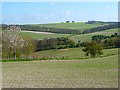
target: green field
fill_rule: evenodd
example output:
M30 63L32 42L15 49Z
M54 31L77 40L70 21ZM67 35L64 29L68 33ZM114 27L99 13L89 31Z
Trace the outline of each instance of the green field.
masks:
M70 59L79 58L83 59L81 58L91 58L87 56L85 56L85 54L82 50L82 48L67 48L67 49L53 50L49 50L37 52L32 54L34 56L37 58L52 58L50 57L55 58L67 58ZM103 57L107 56L116 55L118 54L118 49L104 49L103 52L103 56L102 54Z
M51 24L53 23L49 24L35 24L34 26L40 27L44 27L55 28L59 28L70 29L74 29L82 31L81 32L87 29L89 29L95 27L106 25L108 24L99 23L93 24L87 24L84 22L77 22L75 23L55 23Z
M46 38L55 38L60 37L69 36L71 34L42 34L29 32L24 32L20 33L24 36L26 36L30 37L34 39L39 39L40 40Z
M71 37L70 38L76 42L79 40L82 41L90 41L92 37L92 36L97 35L104 35L109 36L114 33L119 31L117 30L119 29L109 29L111 30L102 31L93 33L85 34L78 35L74 35ZM53 37L51 38L64 37L72 35L70 34L55 34L57 33L51 34L43 34L28 32L22 32L21 34L24 36L28 36L34 39L41 39L39 40L46 38L50 38Z
M86 41L90 41L92 38L92 36L97 35L101 35L110 36L116 32L118 32L118 28L114 29L112 29L98 32L91 33L87 34L75 35L69 38L71 38L71 39L76 41L77 43L78 41L79 40L82 42Z
M2 86L4 88L117 88L118 86L118 57L117 55L113 55L108 57L91 59L82 60L78 60L72 61L74 60L63 61L65 60L59 61L46 61L20 62L6 62L2 64L2 77L3 81Z

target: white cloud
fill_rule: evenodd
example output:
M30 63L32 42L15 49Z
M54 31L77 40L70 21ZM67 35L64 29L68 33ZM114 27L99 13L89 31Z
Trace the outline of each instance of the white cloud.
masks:
M69 16L70 14L71 16L71 11L65 11L65 14Z
M36 13L36 17L39 17L41 15L37 14Z
M106 6L107 9L111 9L111 6Z
M49 4L52 6L55 4L52 2Z
M78 16L82 16L81 17L86 15L82 13L79 13Z

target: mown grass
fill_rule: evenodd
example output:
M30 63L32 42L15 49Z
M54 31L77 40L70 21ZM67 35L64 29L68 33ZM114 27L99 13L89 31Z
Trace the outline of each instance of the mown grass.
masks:
M77 22L75 23L58 23L44 24L36 24L33 26L45 27L54 28L58 28L71 29L76 29L81 31L81 32L87 29L89 29L95 27L106 25L106 24L99 23L93 24L87 24L84 22Z
M69 37L77 43L79 39L81 42L90 41L92 38L92 36L97 35L101 35L110 36L116 32L118 33L118 28L114 29L112 29L98 32L92 33L87 34L75 35L71 37Z
M91 59L71 61L72 60L64 61L40 61L22 62L4 62L2 65L2 72L3 80L2 87L5 88L113 88L118 87L118 55L115 55L107 57Z

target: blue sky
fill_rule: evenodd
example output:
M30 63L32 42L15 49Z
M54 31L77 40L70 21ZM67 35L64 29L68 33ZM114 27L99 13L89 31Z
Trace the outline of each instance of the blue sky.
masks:
M118 3L116 2L3 2L2 5L2 21L3 23L12 24L22 24L45 23L66 22L65 21L69 20L70 21L74 21L78 22L92 20L109 21L117 21L118 19Z

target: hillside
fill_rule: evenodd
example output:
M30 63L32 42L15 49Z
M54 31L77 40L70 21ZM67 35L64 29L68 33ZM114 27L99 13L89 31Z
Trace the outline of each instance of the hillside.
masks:
M68 48L66 49L52 50L41 51L33 53L31 55L37 58L57 58L61 59L59 58L64 59L65 58L70 59L74 59L77 58L75 59L79 58L84 59L82 58L91 58L88 56L86 57L85 54L86 53L82 51L82 48ZM118 54L118 49L104 49L103 52L103 56L102 54L103 57L107 56L116 55Z
M89 24L82 22L77 22L75 23L58 23L44 24L35 24L25 25L21 25L22 30L36 31L47 32L57 33L68 34L81 34L83 31L91 29L97 27L107 25L109 24L103 23L99 23Z
M58 34L54 33L52 34L46 33L48 34L42 33L37 33L33 31L34 32L27 32L25 31L24 33L24 31L20 33L24 36L32 37L30 38L35 39L41 40L45 38L52 38L63 37L66 36L64 37L69 36L71 35L69 34Z
M70 38L76 42L78 42L79 39L81 42L86 41L90 41L92 37L92 36L97 35L102 35L109 36L117 32L118 32L118 28L114 29L110 29L103 31L102 31L91 33L78 35L75 35L71 37Z
M87 29L89 29L95 27L106 25L108 24L99 23L91 24L87 24L83 22L77 22L75 23L55 23L51 24L53 23L49 24L41 24L35 25L33 26L42 27L54 28L58 28L71 29L75 29L81 31L81 32Z
M52 33L48 34L42 33L44 34L40 33L38 33L34 32L36 33L30 32L24 32L24 30L21 34L24 36L28 36L34 39L39 39L40 40L46 38L52 38L50 37L54 38L59 37L63 37L70 36L70 38L76 42L78 42L78 40L83 41L87 41L91 40L91 37L95 35L104 35L109 36L114 33L117 32L118 32L118 28L114 29L111 29L103 31L96 32L87 34L74 35L68 34L58 34L60 33L56 34L57 33L50 34Z

